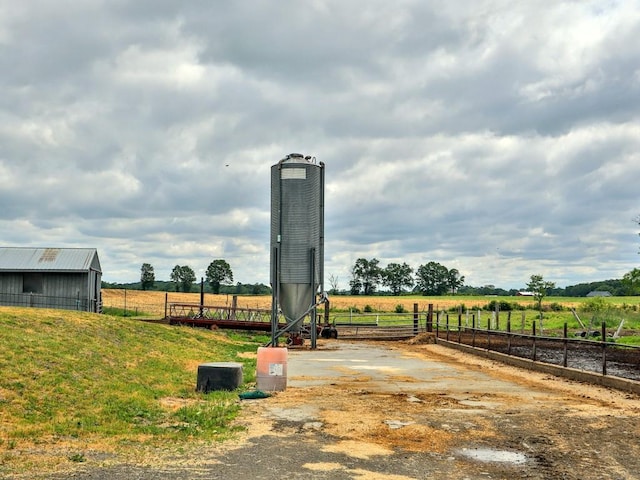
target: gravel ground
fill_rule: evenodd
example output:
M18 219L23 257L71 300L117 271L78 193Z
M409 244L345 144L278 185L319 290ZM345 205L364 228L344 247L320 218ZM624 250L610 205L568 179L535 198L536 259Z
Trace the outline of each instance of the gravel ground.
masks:
M328 341L316 351L289 351L289 388L267 399L244 401L239 421L247 429L240 437L220 445L198 446L139 454L134 460L87 451L85 463L69 465L70 470L15 478L118 480L183 479L256 479L297 478L397 480L434 478L461 479L640 479L640 402L637 396L509 367L436 345L423 345L404 342L368 344Z

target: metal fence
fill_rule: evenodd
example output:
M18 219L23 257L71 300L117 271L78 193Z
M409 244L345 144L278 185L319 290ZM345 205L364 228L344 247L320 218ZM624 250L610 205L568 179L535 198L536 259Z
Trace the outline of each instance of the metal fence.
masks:
M472 326L463 325L462 315L458 315L454 323L449 323L449 316L434 312L430 315L424 312L394 314L384 313L371 313L365 314L349 312L342 314L336 314L331 317L341 339L384 340L412 338L421 333L430 332L437 338L533 361L633 380L640 380L640 347L616 342L609 336L603 324L598 339L577 337L571 337L565 324L563 332L558 332L558 336L541 335L536 331L534 322L532 334L511 332L509 322L505 326L508 331L495 329L496 323L488 321L486 328L477 328L472 320Z
M331 315L331 323L334 324L338 332L339 338L346 339L356 339L385 340L409 338L426 331L426 314L417 312L411 313L361 313L349 312L342 314L340 313Z
M27 293L16 294L14 293L0 293L0 305L5 306L11 306L60 309L83 311L100 311L100 303L92 300L90 306L87 298L73 297L47 296L39 294Z
M634 380L640 380L640 347L618 343L609 338L603 324L600 340L568 337L566 325L562 336L557 337L518 333L454 325L447 323L435 322L435 337L450 341L535 361Z

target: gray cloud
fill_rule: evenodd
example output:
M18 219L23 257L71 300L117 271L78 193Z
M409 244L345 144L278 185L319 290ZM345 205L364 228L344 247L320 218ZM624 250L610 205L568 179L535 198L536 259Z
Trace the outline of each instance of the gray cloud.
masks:
M2 245L98 247L107 281L136 281L143 261L154 265L158 277L166 279L175 264L190 264L199 277L214 258L227 258L238 282L268 282L269 191L270 167L290 151L311 154L327 164L326 269L346 288L351 265L360 257L408 263L415 267L432 260L460 270L469 283L521 288L533 272L564 285L620 276L637 265L637 180L640 176L638 115L640 99L639 1L610 3L565 1L541 8L535 1L342 2L317 0L312 2L122 2L12 3L0 6L0 179Z

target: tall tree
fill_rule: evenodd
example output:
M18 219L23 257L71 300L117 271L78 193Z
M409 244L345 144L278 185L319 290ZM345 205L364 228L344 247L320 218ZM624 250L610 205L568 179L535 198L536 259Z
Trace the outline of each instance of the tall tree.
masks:
M539 310L540 322L540 329L543 329L542 321L543 323L542 301L547 294L549 289L555 288L555 282L545 281L542 275L537 275L533 274L535 275L531 275L530 280L526 285L528 290L533 293L534 299L537 304L537 309Z
M389 263L383 271L382 280L384 285L389 287L393 295L400 295L404 287L410 288L414 285L413 273L413 269L406 263L401 264L397 263Z
M420 292L424 295L445 295L449 289L448 269L443 265L437 262L431 261L426 264L419 266L416 273L416 284Z
M154 269L152 265L148 263L143 263L141 267L141 275L140 279L141 285L142 290L145 291L153 287L155 283L155 276Z
M352 278L349 282L350 290L350 294L353 295L360 295L362 288L362 284L359 278Z
M172 281L176 283L176 291L191 292L192 286L196 279L195 272L188 266L182 266L176 265L173 269L170 278Z
M622 282L625 288L627 294L632 295L636 295L640 287L640 268L635 268L623 276Z
M375 258L368 260L360 257L355 263L352 269L352 274L353 280L350 282L352 293L355 285L360 285L365 296L366 295L373 295L381 281L382 275L382 270L379 266L379 260Z
M233 282L233 274L230 265L223 259L217 259L212 261L208 267L206 273L206 279L212 289L213 293L218 294L220 293L220 288L222 284Z
M448 271L448 284L449 290L451 294L456 294L459 288L463 286L465 277L460 275L460 273L457 269L453 268Z

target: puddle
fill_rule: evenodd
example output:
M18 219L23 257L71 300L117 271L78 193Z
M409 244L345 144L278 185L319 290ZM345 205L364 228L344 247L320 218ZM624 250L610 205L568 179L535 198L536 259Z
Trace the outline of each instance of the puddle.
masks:
M516 452L501 450L497 450L486 448L472 448L470 449L464 448L457 451L457 453L468 458L484 462L493 462L508 463L518 465L526 463L527 458L524 454Z

